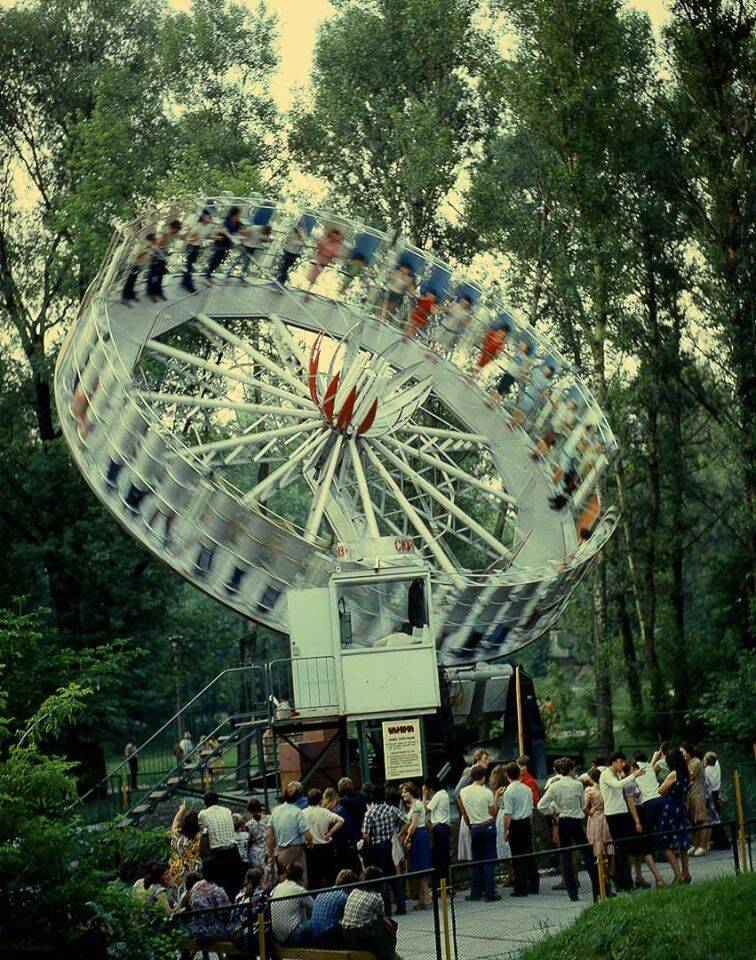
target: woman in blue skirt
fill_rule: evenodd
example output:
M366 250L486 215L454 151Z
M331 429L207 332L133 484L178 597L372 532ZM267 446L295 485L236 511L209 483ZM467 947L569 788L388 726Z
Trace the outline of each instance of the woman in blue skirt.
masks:
M690 787L690 778L687 764L681 750L676 748L670 751L668 758L669 774L659 787L659 794L665 798L665 805L660 815L659 826L666 834L661 840L666 857L674 872L674 884L691 883L687 850L691 843L690 824L687 809L687 800Z
M408 813L409 825L405 839L405 848L410 855L410 871L432 870L432 860L430 840L426 824L426 814L424 805L421 798L421 791L417 784L413 782L403 784L402 797L408 805ZM428 876L419 878L420 896L413 909L417 910L429 909L431 903Z

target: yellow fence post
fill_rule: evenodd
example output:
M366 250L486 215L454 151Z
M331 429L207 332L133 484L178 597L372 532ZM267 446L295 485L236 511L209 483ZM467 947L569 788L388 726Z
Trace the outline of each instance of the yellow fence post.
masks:
M602 903L606 898L606 881L605 862L603 848L596 858L598 877L599 895L599 899Z
M266 949L265 926L265 921L264 914L260 913L258 916L258 940L259 956L260 960L266 960L267 956Z
M126 778L122 775L120 779L121 792L122 804L124 809L128 808L129 804L129 797L128 784Z
M515 670L516 713L517 719L518 747L520 757L525 754L525 750L523 722L522 697L521 686L520 666L516 665Z
M445 956L445 960L452 960L449 919L448 910L447 881L443 877L440 882L441 902Z
M741 784L740 772L736 769L733 773L733 782L738 824L738 842L740 858L740 867L742 873L749 872L749 867L746 856L746 841L745 820Z

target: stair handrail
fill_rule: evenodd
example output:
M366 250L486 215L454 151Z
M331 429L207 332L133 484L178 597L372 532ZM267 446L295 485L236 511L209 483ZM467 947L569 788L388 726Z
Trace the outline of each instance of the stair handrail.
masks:
M228 674L249 671L260 670L263 676L265 700L268 701L267 688L267 671L262 667L255 664L248 664L224 669L185 704L128 757L123 760L85 793L72 802L69 806L64 809L65 814L95 793L115 775L128 765L130 759L138 755L170 726L190 707L224 676Z
M166 786L170 778L175 775L181 776L185 769L186 760L194 758L198 761L195 767L188 772L188 778L198 773L204 774L213 758L222 753L227 744L221 744L217 747L210 749L206 757L201 757L201 751L206 748L207 741L218 735L220 731L240 718L248 714L234 713L223 719L207 736L206 740L197 743L183 758L156 783L151 786L144 797L135 800L125 812L124 816L128 817L138 805L148 799L150 794ZM259 726L268 723L268 716L257 718L256 722Z

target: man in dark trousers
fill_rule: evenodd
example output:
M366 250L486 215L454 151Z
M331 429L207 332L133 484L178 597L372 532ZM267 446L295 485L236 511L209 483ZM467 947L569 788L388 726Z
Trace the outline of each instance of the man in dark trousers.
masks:
M584 796L583 785L574 778L574 761L564 757L561 762L562 776L551 780L550 784L538 804L538 811L549 817L554 814L558 814L558 831L561 850L575 846L581 846L579 852L590 878L594 902L599 899L598 874L592 848L588 843L585 832ZM571 851L561 854L566 888L570 899L574 901L578 900L578 886L573 865L573 856Z
M535 856L526 856L533 853L531 817L533 809L533 796L530 788L520 782L520 769L517 763L509 763L505 769L508 785L504 795L504 810L505 838L510 844L514 874L514 888L510 896L521 897L539 893L539 878Z

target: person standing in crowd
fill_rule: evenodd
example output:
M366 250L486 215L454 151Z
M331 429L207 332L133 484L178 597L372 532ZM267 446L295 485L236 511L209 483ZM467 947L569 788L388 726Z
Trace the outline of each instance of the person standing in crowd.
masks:
M286 236L283 242L281 256L278 266L277 275L277 282L283 286L287 283L290 272L300 257L306 241L304 226L300 223L293 227Z
M643 877L642 870L642 863L644 859L655 878L656 887L667 886L658 870L653 855L653 841L644 835L640 810L643 804L641 790L638 782L642 776L624 786L623 791L627 805L634 822L636 835L632 840L628 840L628 853L635 873L634 885L636 889L648 888L650 886ZM637 762L627 763L623 768L623 774L628 775L637 771Z
M241 228L240 208L232 205L228 210L221 227L215 235L213 246L203 275L205 280L210 283L214 281L212 275L226 258L234 240Z
M249 815L246 826L249 835L248 850L248 858L250 866L262 870L266 888L272 886L273 880L269 865L266 864L266 845L267 831L270 818L264 814L262 804L259 799L253 798L247 803L247 811Z
M396 923L386 916L383 901L376 882L381 880L383 874L376 866L368 866L361 876L361 886L350 890L341 923L346 947L352 950L363 950L375 955L376 960L396 960Z
M615 752L609 756L609 765L601 774L599 783L604 803L605 815L610 834L615 846L616 868L616 882L623 891L631 891L633 887L629 863L628 841L635 837L635 823L628 809L623 788L642 774L640 769L627 776L620 776L627 758L623 753Z
M332 838L344 825L344 819L338 814L322 806L323 795L319 789L313 788L307 793L308 805L303 812L313 842L306 852L308 884L310 888L315 890L332 885L335 874L334 851Z
M268 827L267 843L268 847L268 863L278 867L279 875L284 875L289 864L298 862L302 867L304 882L307 882L305 849L312 846L312 837L303 810L297 805L301 797L301 785L296 780L286 786L283 795L283 802L273 809Z
M721 786L722 780L721 767L716 753L709 751L704 755L704 773L710 791L711 799L716 815L716 823L712 830L712 841L715 849L729 849L730 845L728 839L720 821L723 807L721 796Z
M477 748L473 754L472 759L472 764L464 769L454 792L455 801L460 813L461 817L458 841L458 847L457 860L470 860L472 856L470 838L470 826L465 817L464 811L460 800L461 790L471 783L471 772L474 766L481 766L487 773L490 763L490 756L484 748Z
M665 806L661 816L660 825L665 832L664 841L665 855L673 870L675 877L674 884L691 883L687 851L690 845L690 823L687 811L687 803L690 786L690 776L687 763L681 750L675 747L669 751L667 759L669 772L659 787L659 793L665 798Z
M189 730L185 730L179 742L179 745L182 751L184 760L192 754L194 747L192 739Z
M475 765L470 772L471 783L461 789L459 800L464 817L470 828L472 858L473 862L471 882L471 892L467 899L473 901L479 900L483 897L488 901L493 901L501 898L496 890L495 883L496 838L495 819L497 811L493 793L485 784L487 771L482 765ZM481 864L476 861L490 861Z
M505 840L510 844L514 876L514 888L510 895L514 897L522 897L540 892L539 877L535 857L526 855L534 853L532 834L531 818L533 810L533 796L531 790L524 784L520 782L520 769L517 763L508 763L505 769L508 785L504 794L504 812Z
M710 834L710 830L704 826L708 819L707 814L704 781L705 777L703 763L697 754L701 751L688 743L681 748L689 769L690 781L690 787L688 797L688 813L692 831L692 842L687 854L698 857L703 855L707 852Z
M584 794L584 812L587 818L586 823L586 839L591 843L595 857L612 857L611 837L605 817L603 797L599 785L601 771L596 767L592 767L587 774L589 781Z
M430 820L432 835L432 862L437 879L449 879L449 870L451 861L450 852L450 841L451 825L450 804L448 792L436 779L427 779L423 786L423 798L426 810Z
M189 874L196 872L200 869L200 825L197 811L188 809L186 803L182 801L173 820L170 832L173 857L169 864L169 879L171 887L179 898L183 895L187 878Z
M192 277L195 264L202 250L204 243L210 236L215 228L212 222L212 216L210 210L203 208L196 223L189 231L186 239L184 271L182 277L181 286L190 293L196 292Z
M203 875L207 875L208 864L211 863L217 882L224 888L229 900L233 900L241 887L244 868L238 850L235 837L235 829L231 811L219 805L219 799L217 793L211 790L204 795L205 808L198 813L198 822L201 830L206 834L210 853L203 860Z
M411 872L429 870L432 866L430 840L426 824L425 808L420 796L421 792L416 783L411 781L404 784L404 795L407 799L409 824L405 836L405 848L409 854L409 867ZM414 910L430 909L430 893L428 876L419 877L420 897L415 905Z
M321 950L338 950L344 948L344 938L341 923L348 898L348 890L337 889L323 892L316 896L308 928L308 940L313 948ZM350 886L358 883L359 877L352 870L341 870L337 876L335 882L336 887Z
M398 832L402 835L407 830L407 819L397 808L386 803L386 789L378 783L373 789L373 802L365 815L363 828L364 852L365 861L368 866L378 867L387 881L382 891L386 916L391 916L389 886L394 897L397 914L406 914L406 903L401 881L398 877L392 851L394 835Z
M133 741L129 741L124 748L124 755L128 763L131 790L136 791L138 788L138 770L139 766L138 749L136 745Z
M596 864L586 836L584 825L584 799L583 786L574 776L574 762L568 758L564 758L562 766L562 776L557 780L553 781L539 801L537 807L539 811L546 816L557 815L560 846L562 850L575 846L580 846L579 854L590 877L594 902L598 900L599 890ZM578 901L578 882L573 866L573 855L571 850L561 855L566 887L570 900Z
M339 804L336 808L336 813L343 817L345 822L343 830L339 833L339 840L343 842L340 851L344 858L339 866L352 869L359 874L362 868L360 862L357 846L363 834L363 824L367 807L367 801L362 793L355 791L353 781L348 777L342 777L338 783Z
M158 237L149 265L146 283L146 293L153 302L166 299L162 286L164 277L167 270L167 263L171 245L181 228L181 221L174 219L165 226Z
M248 864L248 852L249 834L245 826L245 822L243 816L235 812L232 816L235 832L235 840L240 858L246 871Z
M654 767L660 755L659 750L653 755L649 763L646 753L642 749L634 752L634 764L641 772L635 781L640 791L640 803L638 810L643 833L646 839L643 846L643 856L652 872L657 886L667 885L656 868L654 853L658 846L658 839L657 835L660 831L660 819L664 806L664 799L660 795L658 790L659 786Z
M505 839L504 810L504 795L508 783L506 775L506 767L500 764L494 767L491 773L489 784L492 791L497 808L496 823L496 840L497 858L501 860L511 858L511 850L508 843Z
M303 868L299 862L291 862L286 866L285 877L273 890L270 899L270 910L272 930L275 939L281 946L297 947L305 941L308 930L308 922L315 903L303 885L304 879Z
M539 798L539 790L537 782L531 770L531 762L528 756L524 755L517 758L516 762L520 768L520 782L524 784L530 789L533 796L533 801L534 807L538 804Z
M396 316L406 299L415 295L415 279L413 271L410 265L406 263L399 263L393 271L384 290L380 312L381 320Z
M332 838L334 871L338 873L346 868L352 870L359 875L358 871L354 869L355 863L361 872L361 865L356 846L348 834L346 821L344 827L335 833ZM337 791L330 786L323 793L322 805L324 809L336 813L344 819L339 809L339 799Z

